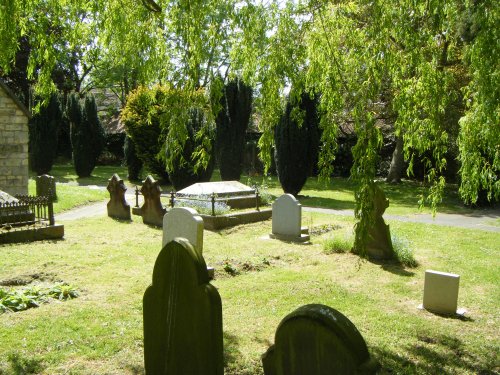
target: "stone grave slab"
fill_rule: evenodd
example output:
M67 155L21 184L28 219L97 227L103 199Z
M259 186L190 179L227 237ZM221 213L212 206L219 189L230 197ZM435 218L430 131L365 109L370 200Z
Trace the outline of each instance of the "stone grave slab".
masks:
M272 232L270 235L271 238L287 241L300 242L307 242L310 238L305 229L301 227L301 205L293 195L289 194L284 194L274 201L272 205Z
M451 315L457 314L461 315L465 313L464 309L457 310L457 306L459 286L460 276L456 274L448 273L432 270L426 270L424 284L424 294L422 307L426 310L440 314Z
M146 179L144 180L140 190L144 198L144 202L141 208L141 214L143 219L143 223L161 227L163 226L163 216L165 215L166 211L162 204L160 199L161 193L161 188L159 182L155 180L152 176L148 175Z
M57 200L56 183L54 177L46 174L36 177L36 196L44 196L49 197L53 201Z
M107 213L109 217L125 220L131 220L131 215L130 206L125 198L125 194L127 189L123 181L118 174L114 174L108 181L107 189L110 194L110 199L107 205Z
M143 300L144 348L144 360L146 374L193 374L222 375L224 370L223 357L222 305L220 296L216 288L210 284L204 259L187 240L178 238L164 246L155 263L152 283L145 292Z
M256 207L256 193L254 189L243 184L238 181L219 181L217 182L212 182L196 183L177 192L175 196L179 197L188 198L192 197L194 198L203 196L208 198L214 194L218 200L219 199L224 198L224 200L229 207L238 209Z
M351 321L337 310L325 305L311 304L299 308L284 318L279 325L275 337L275 342L262 357L264 375L321 375L344 374L374 374L379 367L378 361L371 359L364 339Z

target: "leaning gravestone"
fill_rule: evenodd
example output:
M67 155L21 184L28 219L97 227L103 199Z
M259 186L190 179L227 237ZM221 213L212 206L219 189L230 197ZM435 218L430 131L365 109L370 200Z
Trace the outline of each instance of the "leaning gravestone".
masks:
M54 202L57 198L55 178L52 176L46 174L36 177L36 196L43 196L48 197Z
M123 180L117 174L113 174L113 176L108 180L108 184L107 189L110 194L110 200L107 204L107 212L109 217L125 220L131 220L130 206L125 198L125 193L127 189L125 185Z
M459 287L460 275L430 270L426 270L425 274L424 289L423 308L429 311L440 314L451 315L457 314L462 315L465 313L464 309L457 310L457 306Z
M155 181L152 176L148 175L146 179L143 182L143 184L140 190L144 198L144 202L141 208L141 214L143 219L143 223L152 225L162 227L163 223L163 217L166 213L166 209L162 205L160 198L161 194L161 188L159 184L159 181Z
M284 194L275 201L272 205L272 232L269 237L286 241L301 242L305 242L309 240L309 235L303 232L301 225L301 205L292 194Z
M389 205L389 201L386 197L382 189L376 184L372 182L372 187L374 190L374 211L372 219L372 224L368 231L368 238L366 246L368 256L372 259L392 259L395 255L392 243L389 226L384 222L383 215Z
M279 325L275 337L275 344L269 348L262 358L265 375L313 375L354 374L370 374L375 373L379 366L378 362L371 359L364 339L350 320L338 311L325 305L311 304L299 308L284 318Z
M204 259L186 239L178 238L164 246L157 259L153 271L153 282L146 290L143 301L144 335L144 354L146 374L192 374L223 375L223 338L221 297L215 287L210 284Z

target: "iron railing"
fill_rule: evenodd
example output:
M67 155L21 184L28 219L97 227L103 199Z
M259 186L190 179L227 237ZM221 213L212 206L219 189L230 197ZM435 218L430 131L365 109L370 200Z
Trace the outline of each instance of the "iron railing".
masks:
M0 203L0 224L9 225L13 227L38 224L45 225L49 225L53 226L55 223L53 207L53 201L49 198L44 196L34 197L36 196L17 195L18 202L10 202Z

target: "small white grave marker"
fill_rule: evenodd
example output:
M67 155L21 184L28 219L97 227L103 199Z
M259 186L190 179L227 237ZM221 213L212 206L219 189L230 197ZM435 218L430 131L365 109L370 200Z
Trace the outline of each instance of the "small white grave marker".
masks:
M430 311L441 314L459 314L461 315L465 313L464 309L457 310L457 306L460 275L430 270L426 270L425 274L424 289L423 308Z
M292 194L284 194L275 201L272 206L272 233L269 237L287 241L304 242L309 241L309 235L304 233L301 226L301 205Z
M163 218L163 231L162 248L174 239L178 237L187 239L199 255L202 255L203 249L203 242L204 224L203 220L194 209L187 207L174 207L165 214ZM214 275L214 271L213 267L208 267L209 278L213 279Z

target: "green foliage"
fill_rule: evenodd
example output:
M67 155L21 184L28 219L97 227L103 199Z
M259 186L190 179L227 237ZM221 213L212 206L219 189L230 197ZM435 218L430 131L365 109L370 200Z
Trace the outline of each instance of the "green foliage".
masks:
M143 165L142 161L138 157L136 151L135 146L132 140L129 136L125 136L124 149L125 163L127 167L128 174L127 178L130 180L140 180L140 173Z
M9 312L17 312L26 310L30 308L35 308L40 306L40 304L50 302L51 298L63 301L75 298L79 296L79 293L73 286L65 284L59 284L49 288L40 288L36 286L19 290L5 290L0 288L0 313Z
M352 236L346 236L342 237L338 236L335 236L328 238L324 241L323 245L323 249L326 254L337 253L345 253L350 252L353 247L353 240Z
M392 235L391 238L394 250L396 256L396 260L401 264L405 266L413 268L418 266L418 263L414 257L413 251L412 251L410 242L405 238L396 235Z
M216 117L216 140L215 147L222 180L239 180L242 172L243 153L245 144L245 135L250 121L250 117L252 110L252 89L239 79L234 79L224 86L220 101L220 106L219 111Z
M94 97L88 94L82 102L77 93L73 93L68 100L67 110L71 131L71 140L73 152L73 162L75 170L79 177L89 177L94 169L97 160L104 146L104 132L97 114L97 108Z
M274 129L275 155L276 167L279 180L284 192L297 196L304 185L311 172L314 161L318 152L319 139L318 116L316 105L316 100L311 98L308 94L304 93L298 98L294 97L294 93L292 93L286 106L285 113L282 115L278 124Z
M48 174L50 171L54 162L58 145L58 134L62 118L62 110L59 95L55 93L50 97L47 105L41 107L39 112L33 115L29 122L29 159L31 169L39 175Z
M212 215L212 210L211 195L201 195L195 200L183 199L181 200L179 199L175 201L175 207L190 207L196 210L199 214ZM230 207L226 203L222 201L218 201L216 196L216 199L213 212L215 216L227 214L230 211Z

